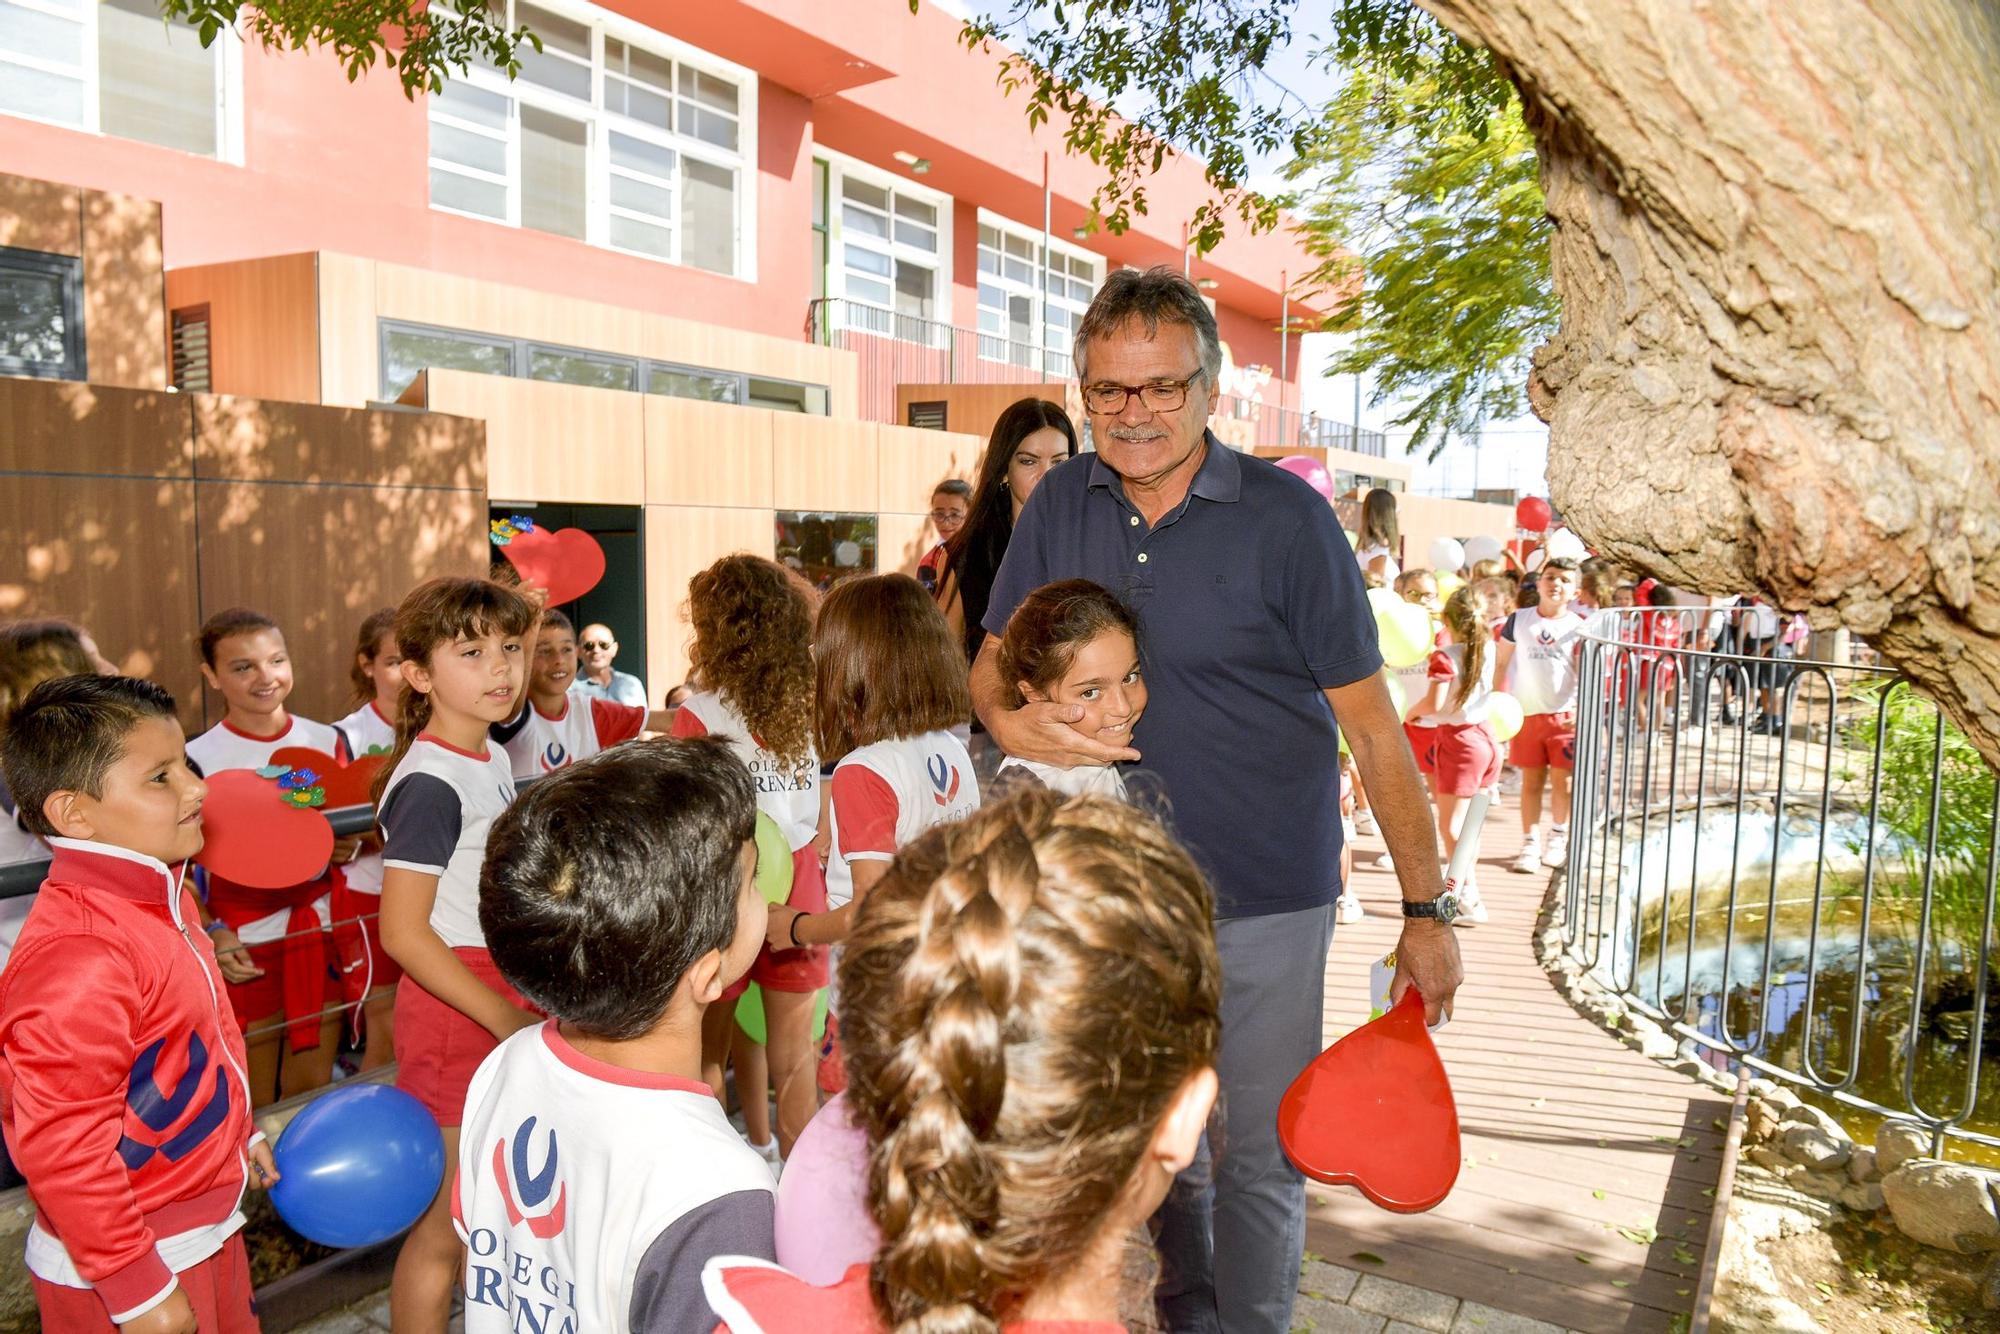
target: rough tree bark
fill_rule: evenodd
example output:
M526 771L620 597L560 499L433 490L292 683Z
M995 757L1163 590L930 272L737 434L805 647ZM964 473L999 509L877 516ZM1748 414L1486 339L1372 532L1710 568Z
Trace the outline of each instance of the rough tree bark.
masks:
M1517 84L1540 149L1563 325L1535 357L1529 397L1549 426L1552 494L1573 526L1598 549L1681 586L1719 594L1760 588L1823 628L1840 624L1866 637L1941 703L2000 766L2000 3L1975 0L1418 0L1461 35L1493 50Z

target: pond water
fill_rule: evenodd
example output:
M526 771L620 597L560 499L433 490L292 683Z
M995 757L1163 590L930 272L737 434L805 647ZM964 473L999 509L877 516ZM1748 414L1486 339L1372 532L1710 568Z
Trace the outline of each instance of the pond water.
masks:
M1872 901L1864 892L1863 822L1853 813L1832 812L1822 841L1816 809L1777 820L1767 811L1747 814L1740 830L1733 812L1677 819L1671 829L1651 821L1643 839L1629 829L1625 847L1596 848L1593 883L1628 885L1614 912L1606 897L1587 907L1580 924L1595 938L1598 974L1695 1029L1783 1068L1810 1074L1871 1102L1957 1120L1966 1129L2000 1138L2000 1014L1990 1014L1981 1033L1972 1032L1982 896L1939 897L1923 961L1922 995L1915 993L1921 903L1906 856L1878 845ZM1865 1144L1881 1118L1823 1096L1812 1096ZM2000 1150L1955 1139L1948 1155L2000 1166ZM1728 1050L1708 1050L1703 1057L1719 1068L1734 1069ZM2000 1011L2000 975L1988 983L1988 1011ZM1983 1043L1986 1062L1976 1095L1970 1080Z

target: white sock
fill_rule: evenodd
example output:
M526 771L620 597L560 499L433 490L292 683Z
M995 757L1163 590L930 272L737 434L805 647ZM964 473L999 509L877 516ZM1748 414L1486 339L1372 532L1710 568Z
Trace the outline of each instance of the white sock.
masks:
M1551 834L1567 838L1568 830L1566 824L1553 824L1551 827Z

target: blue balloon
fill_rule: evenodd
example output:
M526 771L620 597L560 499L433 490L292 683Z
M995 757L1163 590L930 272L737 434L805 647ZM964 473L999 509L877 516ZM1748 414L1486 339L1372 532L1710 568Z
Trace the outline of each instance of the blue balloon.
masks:
M361 1247L392 1238L412 1225L432 1202L444 1177L444 1141L434 1117L412 1095L387 1085L363 1082L344 1085L315 1099L287 1125L273 1152L280 1179L269 1192L274 1206L289 1227L310 1240L335 1248Z

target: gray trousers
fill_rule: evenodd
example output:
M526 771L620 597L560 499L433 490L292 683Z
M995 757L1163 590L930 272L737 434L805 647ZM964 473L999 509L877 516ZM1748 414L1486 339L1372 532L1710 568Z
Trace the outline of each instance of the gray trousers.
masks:
M1300 1272L1305 1230L1304 1179L1285 1158L1275 1130L1278 1105L1289 1084L1322 1051L1323 974L1333 935L1333 910L1331 906L1293 913L1217 920L1215 927L1224 980L1221 1047L1217 1063L1221 1094L1202 1151L1176 1184L1152 1223L1163 1269L1155 1298L1161 1325L1172 1334L1288 1334Z

